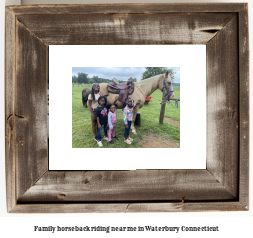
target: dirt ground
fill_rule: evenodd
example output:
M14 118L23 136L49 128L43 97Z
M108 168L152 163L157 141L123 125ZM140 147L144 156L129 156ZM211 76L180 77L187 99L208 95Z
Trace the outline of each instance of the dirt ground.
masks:
M140 145L141 144L140 148L179 148L180 146L179 142L177 142L173 140L169 140L165 139L161 136L156 134L150 134L149 133L148 138L139 141Z
M164 120L171 124L175 126L179 126L178 127L180 126L180 122L172 119L170 118L168 118L164 117Z

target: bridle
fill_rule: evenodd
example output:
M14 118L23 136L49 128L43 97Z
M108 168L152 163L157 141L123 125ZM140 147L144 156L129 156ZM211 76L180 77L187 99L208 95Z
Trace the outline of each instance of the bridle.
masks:
M163 94L163 97L165 97L169 95L169 92L174 92L174 90L169 90L166 86L165 82L165 78L163 74L163 88L161 90ZM163 93L163 89L166 89L167 93L165 94Z

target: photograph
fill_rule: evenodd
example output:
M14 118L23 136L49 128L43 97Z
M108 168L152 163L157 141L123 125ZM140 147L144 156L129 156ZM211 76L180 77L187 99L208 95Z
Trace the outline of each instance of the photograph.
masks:
M72 67L72 148L176 148L180 148L180 67Z
M115 213L166 213L209 212L244 212L248 216L249 206L249 69L248 4L191 4L178 4L82 5L11 7L6 8L5 108L6 190L7 212L21 213ZM144 144L148 146L148 140L155 144L160 138L177 141L179 147L138 147ZM190 220L180 222L181 227L218 226L202 219L198 224L190 224ZM164 68L163 72L144 73L151 67ZM158 226L175 225L164 219ZM173 107L181 118L170 115ZM148 226L139 219L138 227ZM179 122L179 127L173 127L172 120ZM173 128L178 130L178 138L173 133ZM135 70L141 68L142 72L135 74ZM40 228L44 224L32 224ZM106 225L116 227L115 223ZM124 74L126 68L131 69ZM157 140L151 138L155 134Z
M85 169L100 170L173 169L206 169L206 145L205 141L206 125L206 45L200 45L168 45L164 46L158 45L97 45L49 45L49 53L49 149L49 170L81 170ZM104 148L109 149L102 156L89 160L90 156ZM198 147L192 160L188 159L187 154L190 149L196 146L196 141ZM111 154L120 154L120 160ZM197 93L197 98L192 97L193 91ZM126 159L129 163L121 163ZM194 53L195 61L191 60ZM137 56L131 58L132 54ZM152 56L157 54L158 58ZM69 158L73 158L70 163Z

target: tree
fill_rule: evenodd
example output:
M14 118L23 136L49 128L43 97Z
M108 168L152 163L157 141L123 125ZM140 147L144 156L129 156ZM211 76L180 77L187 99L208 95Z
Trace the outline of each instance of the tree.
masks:
M135 78L130 77L130 78L133 82L137 82L137 79Z
M175 72L171 69L169 69L166 67L145 67L146 71L142 74L142 76L141 80L143 80L154 76L157 75L165 73L168 71L169 71L172 82L173 82Z
M88 74L87 74L80 72L78 74L77 81L80 85L82 83L87 84L88 82Z
M103 81L97 76L93 76L92 79L95 83L101 83Z
M74 76L72 76L72 83L77 83L77 78L74 74Z
M93 84L94 82L95 81L91 78L88 78L88 84Z

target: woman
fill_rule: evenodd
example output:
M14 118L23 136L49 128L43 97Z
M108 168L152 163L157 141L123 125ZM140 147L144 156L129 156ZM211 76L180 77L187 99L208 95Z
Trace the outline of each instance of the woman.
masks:
M91 118L92 125L92 129L94 136L94 138L97 142L97 137L98 127L96 115L96 109L98 106L98 98L103 95L100 94L100 87L98 83L93 83L92 86L92 90L90 95L89 93L88 100L89 107ZM108 96L108 93L105 95L103 96Z

